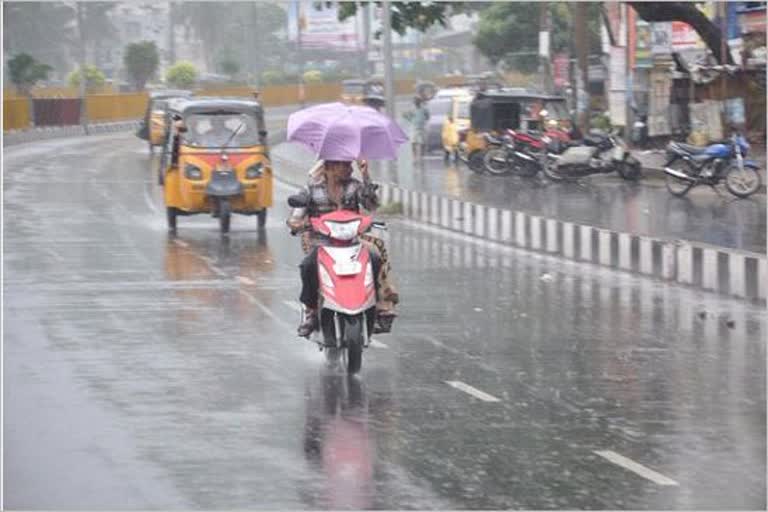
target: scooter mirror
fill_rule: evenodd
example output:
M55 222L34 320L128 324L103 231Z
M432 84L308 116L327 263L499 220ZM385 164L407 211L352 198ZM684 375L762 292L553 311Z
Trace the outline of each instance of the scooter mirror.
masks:
M288 204L293 208L306 208L308 205L307 197L302 194L296 194L288 197Z

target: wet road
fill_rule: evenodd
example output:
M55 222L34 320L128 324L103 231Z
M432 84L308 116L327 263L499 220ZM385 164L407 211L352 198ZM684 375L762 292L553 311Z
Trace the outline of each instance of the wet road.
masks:
M401 153L401 163L393 170L374 169L375 179L397 183L408 189L425 191L486 205L522 211L532 214L614 230L663 238L688 240L761 253L766 253L766 195L758 194L747 200L737 199L720 186L715 193L710 187L696 187L684 198L676 198L669 193L661 180L656 179L640 184L628 183L617 177L609 176L591 177L576 183L553 183L540 176L536 179L479 175L471 171L463 164L445 163L442 156L426 156L422 166L413 166L409 147L405 147ZM312 155L296 147L285 148L305 165L312 160Z
M766 507L765 311L741 302L512 249L499 248L391 218L388 239L404 304L395 331L366 352L362 377L354 380L324 370L319 351L296 338L299 244L283 228L285 187L279 187L266 231L258 233L254 218L234 217L232 235L221 239L210 217L180 218L178 237L167 236L160 195L142 143L127 134L21 146L5 151L4 418L5 508L66 509L233 508L526 509L758 509Z

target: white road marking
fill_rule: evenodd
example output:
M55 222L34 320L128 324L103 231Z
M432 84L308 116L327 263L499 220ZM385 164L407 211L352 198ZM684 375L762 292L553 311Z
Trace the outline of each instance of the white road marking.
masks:
M295 301L284 300L283 303L288 307L293 310L298 312L302 312L303 309L299 303Z
M497 398L480 390L460 381L444 381L449 385L472 396L486 402L499 402L501 401Z
M593 452L611 462L637 474L659 485L666 486L679 486L678 482L671 479L636 462L613 451L607 450L602 451Z
M245 276L237 276L236 279L240 282L246 285L254 285L257 283L251 279Z
M388 349L389 347L388 345L382 342L380 342L374 339L371 339L369 346L373 348Z
M146 184L145 184L143 192L145 201L146 203L149 207L155 214L158 210L152 199L150 195L150 187L146 186Z
M186 242L182 240L176 239L174 239L174 243L179 246L184 248L188 248L189 246L190 245Z

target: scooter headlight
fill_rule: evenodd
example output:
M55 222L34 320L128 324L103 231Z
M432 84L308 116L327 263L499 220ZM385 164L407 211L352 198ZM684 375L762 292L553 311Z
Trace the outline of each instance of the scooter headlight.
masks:
M255 179L260 178L263 174L263 166L261 162L259 162L247 168L245 176L248 179Z
M187 179L194 180L198 180L202 179L202 170L198 167L191 164L187 164L184 170L184 174Z
M331 238L344 241L351 240L357 236L359 227L361 223L360 219L355 221L343 222L325 221L325 225L329 228Z

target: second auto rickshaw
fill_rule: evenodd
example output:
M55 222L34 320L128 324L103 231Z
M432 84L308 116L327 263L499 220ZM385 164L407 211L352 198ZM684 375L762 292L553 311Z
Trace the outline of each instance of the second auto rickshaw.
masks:
M174 100L169 105L169 113L174 121L170 126L165 150L170 156L164 175L165 186L164 193L169 229L175 230L178 216L202 213L209 213L218 218L221 232L229 232L231 213L258 216L258 227L264 227L267 217L267 210L273 203L273 176L268 151L264 114L261 104L255 101L230 99L203 98L186 100Z
M188 98L192 96L192 92L185 90L158 90L150 93L149 99L142 124L138 133L139 137L147 140L149 146L150 154L154 153L154 146L163 146L167 128L166 124L167 118L166 114L169 101L175 98Z

